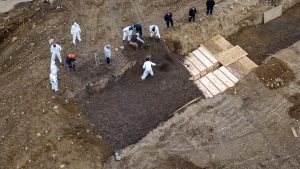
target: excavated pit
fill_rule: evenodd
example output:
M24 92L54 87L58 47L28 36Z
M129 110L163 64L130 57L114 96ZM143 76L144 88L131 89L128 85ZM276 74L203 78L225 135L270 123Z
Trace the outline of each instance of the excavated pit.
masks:
M256 64L261 65L267 57L281 49L286 48L294 43L300 39L300 2L289 9L285 11L282 16L272 21L267 23L254 26L243 29L229 37L228 40L234 45L238 45L240 46L249 53L248 57L256 63Z
M114 148L119 149L134 143L141 139L162 122L168 119L171 114L186 103L202 95L198 88L189 79L190 75L185 68L179 61L179 56L169 51L165 44L160 41L155 41L146 38L147 44L137 50L125 45L124 56L137 63L119 79L111 82L103 89L97 92L88 92L80 101L84 103L83 109L87 113L87 117L94 126L94 130L98 132L107 140L112 144ZM154 77L148 77L143 81L140 79L143 72L142 67L147 54L151 54L151 60L162 66L153 68L154 72Z

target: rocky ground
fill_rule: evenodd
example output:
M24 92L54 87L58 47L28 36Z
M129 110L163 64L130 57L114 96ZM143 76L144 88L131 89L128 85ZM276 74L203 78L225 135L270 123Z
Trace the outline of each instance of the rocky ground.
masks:
M150 122L146 128L139 126L142 134L134 136L132 140L128 139L121 147L138 141L175 110L190 100L201 95L201 93L195 94L191 82L186 82L187 73L178 63L179 54L183 54L195 48L203 41L218 33L227 36L246 26L260 23L263 11L272 7L267 3L254 0L246 1L218 1L214 16L205 17L204 0L192 1L188 0L178 1L142 1L116 0L109 1L89 0L60 0L51 5L42 4L40 0L35 0L32 2L19 4L15 9L0 15L0 117L0 168L70 168L74 169L105 168L116 168L124 165L128 168L173 168L178 165L180 168L221 167L241 166L248 161L267 157L261 165L268 166L279 153L278 158L289 163L277 164L298 166L294 162L297 155L287 149L286 154L280 154L283 143L272 137L271 142L267 142L270 131L277 132L283 130L282 138L287 135L288 141L293 140L286 124L292 121L285 113L286 108L292 117L297 118L299 108L297 91L299 86L296 62L283 63L277 60L275 61L288 75L280 89L269 90L254 73L247 78L236 89L213 100L204 100L188 109L189 112L194 106L197 112L179 114L162 124L134 147L125 148L125 159L120 163L111 162L109 158L112 154L114 142L102 131L104 123L113 124L103 116L101 120L92 119L99 117L94 110L98 103L87 96L92 92L104 106L119 105L111 100L106 104L105 99L109 99L109 89L119 88L122 95L122 90L117 83L129 85L134 82L139 88L141 83L134 78L139 78L141 70L137 70L148 50L144 50L141 57L137 52L127 48L127 44L121 41L121 29L139 20L145 27L146 35L148 25L155 23L160 26L163 39L161 46L163 50L156 53L167 52L174 59L169 72L158 71L157 76L146 82L148 86L146 91L151 91L150 87L157 79L161 83L159 91L168 90L169 95L162 97L164 102L157 100L154 105L146 105L161 110L162 115L148 117L156 122ZM72 51L78 55L77 72L69 72L62 64L60 68L60 92L51 94L48 80L50 60L49 43L52 39L63 46L63 58ZM113 56L112 65L101 65L97 68L94 61L94 52L103 56L103 46L108 43L113 45ZM278 128L267 130L273 123L266 114L265 122L254 115L263 105L264 100L268 109L261 109L262 114L273 113L282 119ZM71 45L70 27L75 20L81 25L83 41L75 46ZM162 17L166 11L172 11L174 15L175 27L167 30ZM187 10L192 6L197 7L199 14L195 23L187 23ZM251 135L256 144L244 151L243 146ZM296 2L292 0L280 1L286 9ZM135 111L142 112L141 117L147 118L148 112L141 107ZM244 136L234 127L245 124ZM163 75L167 74L166 82L178 83L180 85L164 85ZM181 72L179 76L174 76L175 66ZM272 105L283 111L278 116ZM174 92L179 92L181 96L174 101ZM121 121L118 125L125 122L128 127L138 124ZM245 121L239 124L231 123L240 118ZM128 99L121 106L137 101ZM165 60L158 56L153 57L159 62ZM187 83L190 89L185 89L182 83ZM297 51L298 46L294 45L291 51ZM228 134L220 129L223 124ZM117 107L112 113L118 112L121 107ZM125 100L127 96L123 96L118 99ZM274 102L267 100L273 96ZM148 104L147 100L138 104ZM120 46L125 46L126 51L122 50ZM259 94L268 96L258 98ZM150 161L141 163L145 158ZM182 90L188 90L185 96ZM200 148L192 152L193 147ZM245 163L236 163L241 159ZM241 113L233 114L238 109ZM203 116L208 116L205 123ZM255 135L247 134L250 130ZM159 138L157 132L164 136ZM268 144L267 148L260 143ZM232 148L226 144L237 146ZM222 157L218 152L225 153ZM236 142L229 142L238 138ZM204 153L208 151L217 153ZM152 95L152 99L158 96ZM93 105L89 106L89 100ZM247 109L241 109L245 105ZM213 124L211 120L218 122ZM258 87L253 88L257 83ZM237 105L229 104L233 102Z

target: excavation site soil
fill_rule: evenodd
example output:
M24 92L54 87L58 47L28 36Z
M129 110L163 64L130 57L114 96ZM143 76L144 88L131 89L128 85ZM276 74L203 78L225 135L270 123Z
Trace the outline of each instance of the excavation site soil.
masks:
M266 58L272 54L273 54L279 50L287 47L291 45L300 39L300 4L298 3L283 13L285 14L269 23L258 25L243 29L228 38L229 41L234 45L239 45L249 53L249 58L253 60L257 64L261 65Z
M162 41L150 39L146 39L147 44L136 50L127 46L124 50L124 55L127 56L136 63L133 67L124 74L120 79L113 81L105 88L97 92L90 86L85 96L83 96L80 101L84 103L84 110L95 129L117 149L123 148L138 141L145 136L162 122L168 119L172 113L188 102L198 97L201 97L201 93L197 87L189 80L189 74L184 67L179 61L179 56L169 51ZM143 72L142 66L147 55L151 55L151 60L159 65L153 68L154 74L153 78L149 75L144 81L140 79Z
M90 169L100 168L124 169L139 168L144 169L205 168L209 169L220 168L278 168L299 169L299 143L291 132L291 125L299 131L299 83L300 76L299 61L300 42L292 46L293 43L300 40L300 3L283 12L283 16L263 25L261 17L264 11L274 8L267 1L247 0L218 0L213 15L205 16L205 1L201 0L158 0L154 1L142 0L57 0L51 5L38 0L19 4L13 9L0 15L0 169L32 169L51 168ZM239 45L249 53L249 58L261 65L230 89L212 99L204 99L202 93L190 79L190 75L180 60L186 54L198 48L200 44L217 34L222 35L234 45ZM52 92L49 81L50 43L59 43L62 47L63 63L59 64L59 92ZM133 24L140 21L143 26L145 44L137 50L122 41L122 28ZM152 61L160 66L153 67L154 75L141 80L143 62L149 54ZM70 28L75 20L82 28L82 41L73 46ZM72 52L77 54L76 71L70 71L64 63L67 55ZM153 24L158 25L162 36L160 41L149 38L148 27ZM106 64L102 49L107 43L112 45L112 64ZM167 29L163 17L166 11L173 11L174 28ZM196 22L188 23L187 12L192 5L198 9ZM113 149L121 149L124 158L120 161L115 161L113 157ZM177 110L195 98L201 98L178 113L172 114ZM293 0L280 1L286 9L295 4ZM270 55L290 45L290 47L269 59ZM96 65L94 55L100 56L102 64ZM248 23L248 27L240 23Z

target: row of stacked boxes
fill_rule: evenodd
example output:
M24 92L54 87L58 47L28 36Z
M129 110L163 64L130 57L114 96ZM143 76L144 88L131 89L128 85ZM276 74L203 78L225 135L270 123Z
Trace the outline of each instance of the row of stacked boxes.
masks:
M221 36L218 35L200 45L200 47L187 55L184 59L183 63L192 76L191 78L203 93L207 97L212 97L220 93L225 91L227 88L232 87L238 82L240 78L244 76L250 72L252 68L256 67L258 66L247 57L247 52L238 46L234 46Z

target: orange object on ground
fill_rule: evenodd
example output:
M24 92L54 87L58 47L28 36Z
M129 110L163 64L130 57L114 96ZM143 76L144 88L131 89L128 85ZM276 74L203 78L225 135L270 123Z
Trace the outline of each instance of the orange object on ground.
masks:
M69 58L75 59L74 58L76 57L75 54L69 54Z

